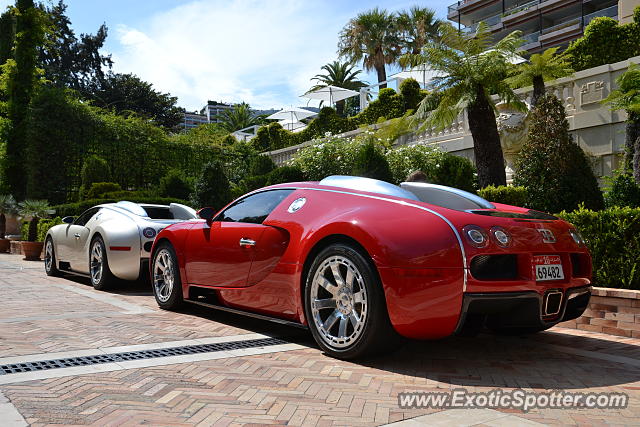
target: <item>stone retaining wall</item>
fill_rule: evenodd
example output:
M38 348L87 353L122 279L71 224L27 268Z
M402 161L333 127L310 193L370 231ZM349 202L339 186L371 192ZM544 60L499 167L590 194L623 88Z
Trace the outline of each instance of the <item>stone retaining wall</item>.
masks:
M558 326L627 337L640 338L640 291L594 287L589 306L583 315L579 318L571 321L559 323Z

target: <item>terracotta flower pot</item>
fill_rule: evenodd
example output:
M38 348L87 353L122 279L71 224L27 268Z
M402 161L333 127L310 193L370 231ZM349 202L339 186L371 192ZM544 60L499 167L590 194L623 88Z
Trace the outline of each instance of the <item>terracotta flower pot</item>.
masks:
M5 253L9 251L10 247L10 240L8 239L0 239L0 253Z
M40 256L43 248L43 242L32 242L25 241L21 242L22 250L26 260L40 260Z

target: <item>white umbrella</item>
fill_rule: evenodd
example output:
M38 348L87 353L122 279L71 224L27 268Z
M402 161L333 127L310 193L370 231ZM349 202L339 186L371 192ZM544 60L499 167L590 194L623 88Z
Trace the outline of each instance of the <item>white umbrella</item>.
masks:
M359 92L335 86L329 85L306 93L300 97L312 99L316 99L327 102L331 105L335 102L355 96L359 96Z
M284 128L290 131L294 131L305 127L307 126L303 123L294 119L295 120L287 119L284 120L281 120L277 122Z
M303 119L317 114L315 112L300 108L296 107L290 107L288 108L284 108L281 110L266 117L266 119L280 120L284 120L299 121Z
M438 72L433 70L425 64L422 64L407 70L402 71L391 76L391 78L398 77L396 78L407 79L412 78L421 83L424 88L433 78L442 76Z

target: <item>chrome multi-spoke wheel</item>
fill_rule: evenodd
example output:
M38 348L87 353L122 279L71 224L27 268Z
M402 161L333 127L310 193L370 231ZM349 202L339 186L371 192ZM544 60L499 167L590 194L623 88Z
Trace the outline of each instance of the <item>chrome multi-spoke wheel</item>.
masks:
M368 304L367 299L367 293L362 275L356 265L346 257L337 255L325 259L316 271L312 279L311 290L311 310L314 323L323 340L332 347L341 348L349 347L362 333L366 321Z
M53 243L52 238L48 237L45 244L45 256L44 260L45 270L46 274L50 276L59 276L59 271L57 267Z
M154 252L151 267L151 276L154 295L159 306L165 309L176 309L183 303L182 294L182 289L177 258L173 247L170 243L165 241L158 244L157 248Z
M344 359L353 359L394 347L397 336L393 330L387 313L386 304L380 280L374 265L366 252L347 243L334 243L319 252L312 263L306 276L305 289L305 314L311 331L317 344L329 355Z
M103 248L100 240L95 240L91 246L90 255L90 269L91 281L94 286L100 283L102 279L104 268L103 264L104 254Z
M89 251L89 269L91 281L94 288L98 290L103 290L107 289L114 284L115 278L111 272L108 261L106 247L103 240L99 235L92 240Z
M164 303L168 301L172 292L174 284L174 267L171 255L166 248L159 251L158 250L153 267L153 282L155 294L160 302Z

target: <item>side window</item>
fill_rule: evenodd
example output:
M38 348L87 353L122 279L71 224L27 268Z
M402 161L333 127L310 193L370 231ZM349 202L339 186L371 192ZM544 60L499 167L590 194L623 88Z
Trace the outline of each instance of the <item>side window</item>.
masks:
M288 189L286 190L274 190L261 192L242 199L219 214L216 220L226 222L235 222L254 223L259 224L263 222L266 218L293 190Z
M74 226L75 225L85 226L88 221L101 209L99 208L90 208L79 216L74 222Z

